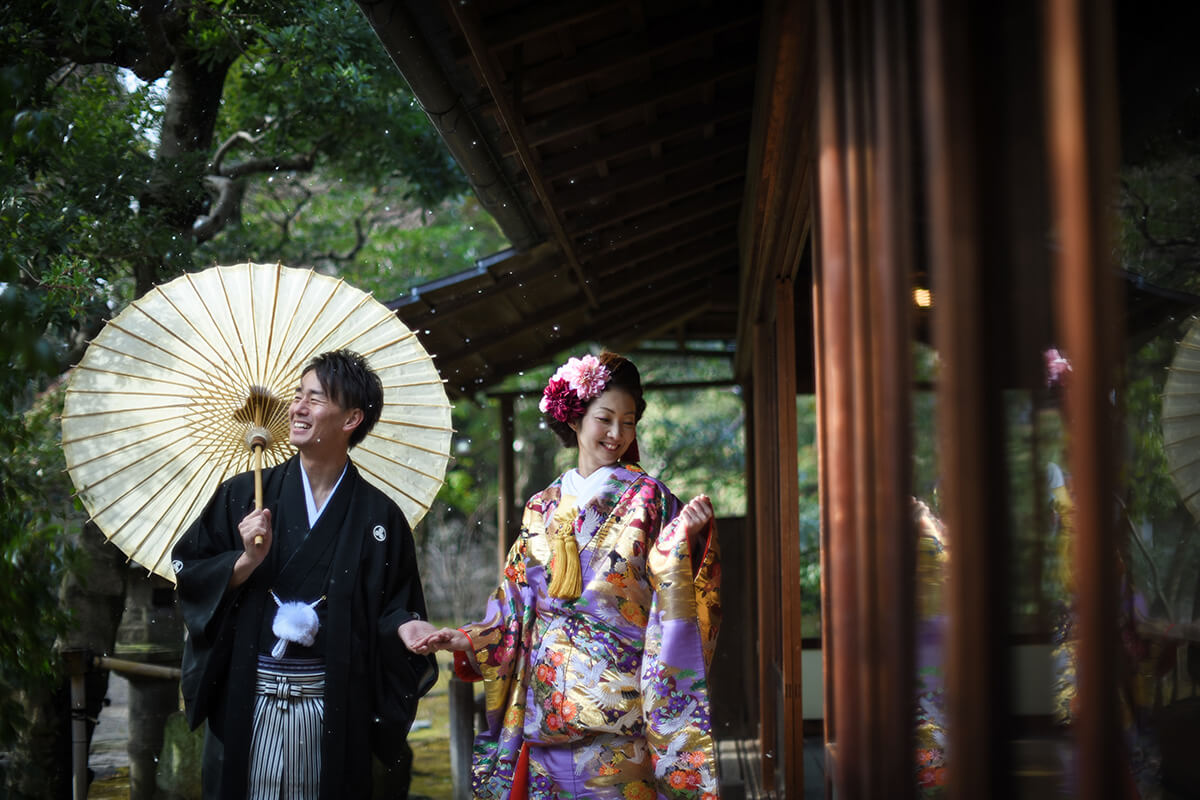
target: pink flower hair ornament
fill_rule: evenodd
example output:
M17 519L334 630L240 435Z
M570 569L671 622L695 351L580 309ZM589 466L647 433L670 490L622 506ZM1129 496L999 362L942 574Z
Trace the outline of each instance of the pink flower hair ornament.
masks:
M1060 352L1057 348L1051 348L1044 351L1044 355L1046 370L1046 384L1049 389L1057 385L1060 386L1065 384L1069 373L1073 371L1070 362Z
M609 371L595 356L587 355L581 358L572 357L556 371L545 388L539 406L541 412L562 423L567 423L582 416L588 401L602 394L611 376Z

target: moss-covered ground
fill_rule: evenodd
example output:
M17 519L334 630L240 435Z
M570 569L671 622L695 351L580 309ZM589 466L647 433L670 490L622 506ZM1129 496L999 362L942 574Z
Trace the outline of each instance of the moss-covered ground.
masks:
M410 798L427 797L436 800L447 800L453 796L449 756L449 739L448 666L451 662L450 654L440 653L438 657L441 673L435 687L421 700L417 715L417 721L429 721L429 727L421 727L420 722L413 724L416 729L409 734L409 742L414 752L413 772L410 793Z

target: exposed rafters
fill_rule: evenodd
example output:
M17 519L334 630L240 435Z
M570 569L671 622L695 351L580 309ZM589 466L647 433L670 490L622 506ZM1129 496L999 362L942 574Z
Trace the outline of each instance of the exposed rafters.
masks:
M759 3L708 3L691 8L669 0L531 2L527 0L376 0L367 16L377 28L392 19L380 38L389 49L407 47L416 35L439 69L434 85L451 87L477 136L457 143L458 151L477 159L470 173L500 175L519 212L497 220L508 235L508 219L527 221L514 253L418 289L390 304L423 338L456 395L487 388L516 369L530 369L586 342L631 348L648 336L731 344L736 339L739 280L739 220L751 157L752 123L762 8ZM394 21L399 13L412 22L401 29ZM411 63L396 52L397 63Z

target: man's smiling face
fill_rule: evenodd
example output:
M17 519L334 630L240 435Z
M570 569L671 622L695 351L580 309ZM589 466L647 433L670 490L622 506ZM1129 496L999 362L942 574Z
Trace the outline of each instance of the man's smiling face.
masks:
M346 426L354 413L340 407L329 397L314 371L310 370L303 375L289 408L289 437L292 444L302 452L332 448L331 452L338 450L345 453L349 435Z

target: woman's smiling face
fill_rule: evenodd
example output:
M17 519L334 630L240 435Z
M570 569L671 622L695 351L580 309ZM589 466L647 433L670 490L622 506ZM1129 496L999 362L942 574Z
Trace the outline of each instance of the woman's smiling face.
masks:
M587 476L600 467L615 464L624 454L633 440L636 432L636 405L633 397L623 389L612 388L605 391L592 401L582 417L569 425L576 434L579 452L578 469L581 475Z

